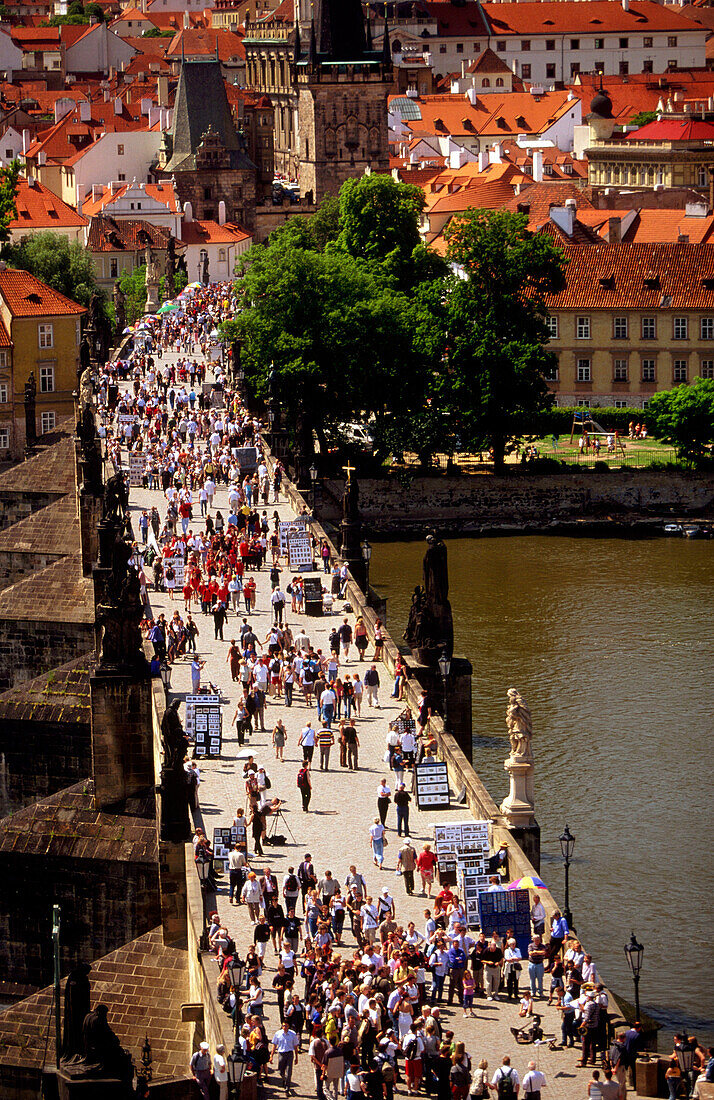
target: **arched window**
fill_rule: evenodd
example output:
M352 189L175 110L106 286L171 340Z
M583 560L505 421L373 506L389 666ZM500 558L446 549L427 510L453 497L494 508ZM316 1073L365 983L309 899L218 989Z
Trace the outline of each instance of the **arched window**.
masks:
M496 87L505 87L503 78L497 78L496 81Z
M483 77L481 86L482 88L486 88L490 87L490 79L488 78L484 78Z

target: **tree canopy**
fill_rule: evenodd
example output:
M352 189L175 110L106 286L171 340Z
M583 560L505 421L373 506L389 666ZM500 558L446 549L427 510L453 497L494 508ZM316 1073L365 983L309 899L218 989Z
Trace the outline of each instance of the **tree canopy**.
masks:
M700 378L690 385L683 385L653 395L647 410L647 421L656 437L674 446L679 457L690 463L700 462L706 455L711 455L711 447L714 442L714 380Z
M98 288L91 254L77 241L70 242L65 235L47 231L23 237L18 245L7 245L3 251L3 256L11 265L28 271L56 290L84 306L88 306L93 292Z
M0 242L6 242L9 237L9 224L17 217L16 200L20 167L19 161L15 160L5 168L0 169Z

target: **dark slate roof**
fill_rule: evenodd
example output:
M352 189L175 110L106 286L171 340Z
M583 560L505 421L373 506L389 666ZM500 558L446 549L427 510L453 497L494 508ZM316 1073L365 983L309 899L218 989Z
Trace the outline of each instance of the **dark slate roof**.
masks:
M0 620L37 621L93 625L95 620L94 596L92 580L82 575L80 554L69 555L10 586L0 593Z
M38 854L46 857L154 864L157 858L157 837L153 793L148 791L145 798L135 800L137 811L119 814L102 811L94 807L94 780L86 779L0 820L0 852L20 854Z
M135 252L145 248L148 243L152 249L166 250L171 234L168 228L155 225L144 220L118 219L102 215L96 215L91 220L87 248L92 252Z
M23 683L0 695L0 720L75 723L89 724L90 716L89 676L94 663L94 653L89 654L62 665L32 680Z
M52 554L59 557L69 553L76 553L80 546L79 525L75 495L69 493L63 497L0 532L0 551L31 554Z
M153 1082L185 1077L190 1056L190 1029L183 1023L177 1006L189 999L187 951L164 946L161 928L157 928L93 963L90 976L92 1004L105 1003L109 1010L109 1023L138 1066L145 1035L149 1036L153 1061ZM48 987L0 1013L0 1067L21 1067L39 1073L46 1060L46 1033L53 993L52 987Z
M327 59L339 61L356 61L364 58L366 47L366 40L363 11L361 0L321 0L318 29L318 52Z
M250 159L244 151L230 109L220 63L214 58L183 62L176 94L172 131L172 156L165 168L166 172L194 170L195 166L195 154L205 133L210 129L217 133L223 145L231 155L232 168L254 168Z
M38 444L39 453L0 473L0 492L13 491L29 493L56 493L57 497L75 491L75 457L74 440L69 433L62 438L55 437L53 445L45 447L43 441L46 437L40 437Z

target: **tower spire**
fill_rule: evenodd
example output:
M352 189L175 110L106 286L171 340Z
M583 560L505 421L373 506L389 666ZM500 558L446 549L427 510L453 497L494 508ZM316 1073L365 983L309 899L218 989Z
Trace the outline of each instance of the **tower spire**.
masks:
M391 67L392 63L392 57L390 44L388 23L385 6L384 30L382 48L382 63L387 67Z
M317 50L316 35L314 19L312 18L310 28L310 36L308 54L308 64L312 66L316 63L317 57Z

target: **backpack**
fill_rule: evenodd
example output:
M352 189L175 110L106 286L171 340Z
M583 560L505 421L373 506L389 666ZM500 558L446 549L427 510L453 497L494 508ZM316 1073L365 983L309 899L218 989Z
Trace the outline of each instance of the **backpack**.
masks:
M288 893L294 893L298 892L299 888L299 884L298 880L295 875L290 875L287 880L285 886Z
M515 1100L516 1093L512 1075L513 1073L512 1068L507 1072L501 1071L501 1075L498 1082L497 1089L497 1094L500 1100Z
M297 779L297 787L301 789L307 786L307 769L303 768L298 772Z
M405 1057L409 1060L413 1060L417 1052L418 1045L416 1038L412 1038L408 1043L405 1049Z
M382 1063L381 1070L382 1076L385 1083L390 1084L394 1083L395 1079L395 1070L391 1063L387 1059Z

